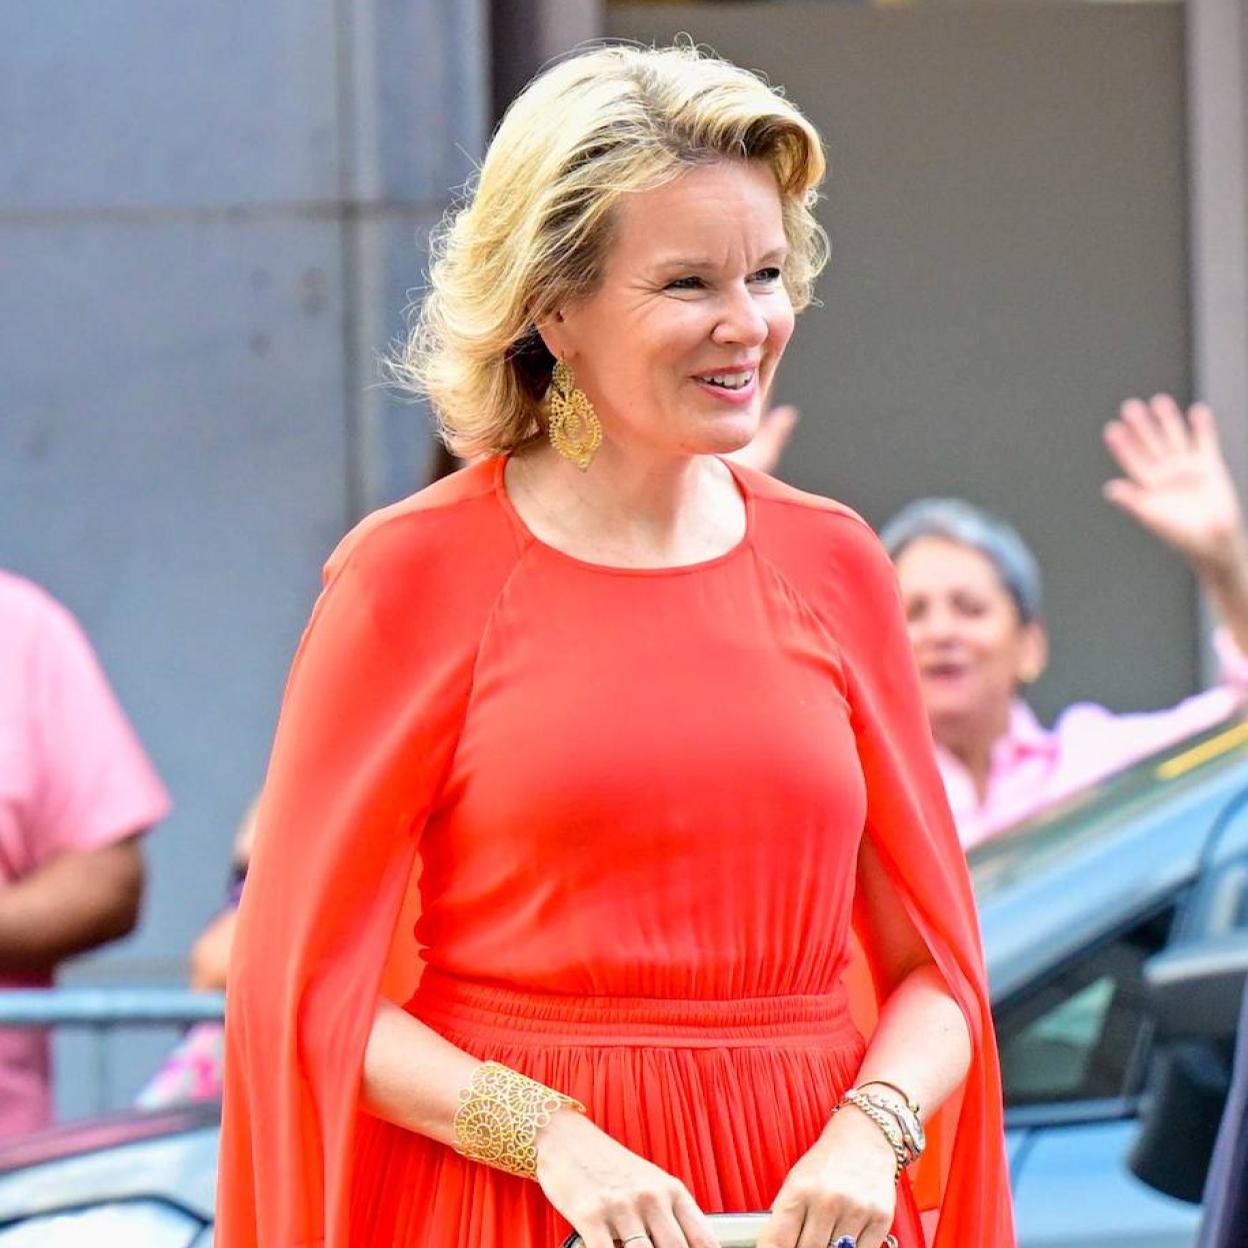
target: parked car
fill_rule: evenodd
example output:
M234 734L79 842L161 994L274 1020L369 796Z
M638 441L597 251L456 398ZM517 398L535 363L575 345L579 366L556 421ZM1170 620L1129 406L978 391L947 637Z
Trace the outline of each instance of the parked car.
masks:
M970 862L978 896L1002 1060L1008 1146L1021 1248L1191 1248L1199 1220L1199 1197L1226 1086L1235 1014L1246 958L1218 960L1219 943L1248 932L1248 723L1231 722L1191 740L974 851ZM218 1110L210 1106L176 1113L127 1115L45 1133L0 1150L0 1248L209 1248Z

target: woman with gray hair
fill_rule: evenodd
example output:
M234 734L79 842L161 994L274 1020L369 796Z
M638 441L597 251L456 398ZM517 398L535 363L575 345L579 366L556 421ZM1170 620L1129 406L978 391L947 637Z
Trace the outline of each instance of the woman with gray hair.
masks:
M972 846L1042 807L1232 713L1248 699L1248 544L1241 507L1219 445L1213 414L1203 405L1194 405L1186 418L1172 398L1161 394L1148 403L1130 399L1105 432L1106 443L1124 475L1105 487L1106 498L1187 559L1222 623L1214 642L1222 664L1222 684L1164 711L1121 715L1084 702L1064 710L1051 730L1043 728L1019 692L1042 674L1048 658L1039 567L1027 544L1007 522L960 499L925 499L909 504L882 529L881 538L895 562L939 764L963 844Z

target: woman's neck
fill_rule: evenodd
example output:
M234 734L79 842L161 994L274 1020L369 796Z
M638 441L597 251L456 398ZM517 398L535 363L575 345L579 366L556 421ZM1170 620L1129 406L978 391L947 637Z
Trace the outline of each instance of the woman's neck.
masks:
M703 455L641 460L604 443L587 472L582 472L542 443L515 454L507 463L505 482L511 502L536 538L578 558L623 566L674 566L698 562L723 554L742 539L745 527L744 503L728 468L715 458Z
M933 730L937 741L963 765L970 777L978 803L982 804L987 796L991 774L993 750L1009 730L1011 705L1007 703L973 720L968 719L957 722L933 722Z

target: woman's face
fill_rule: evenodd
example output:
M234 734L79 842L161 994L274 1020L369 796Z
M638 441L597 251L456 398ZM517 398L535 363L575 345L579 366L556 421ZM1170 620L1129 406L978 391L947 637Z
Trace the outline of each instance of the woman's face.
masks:
M950 734L961 734L968 728L1003 731L1018 684L1038 678L1045 661L1045 636L1039 623L1023 624L1017 605L990 559L976 550L936 536L917 539L904 548L896 564L913 649L918 665L924 699L936 738L947 744Z
M601 417L607 444L632 453L670 456L733 451L749 442L757 429L765 393L793 329L794 313L780 273L787 251L778 187L769 168L759 162L725 161L692 169L660 188L626 195L617 206L601 281L595 292L573 302L542 329L549 348L568 363Z

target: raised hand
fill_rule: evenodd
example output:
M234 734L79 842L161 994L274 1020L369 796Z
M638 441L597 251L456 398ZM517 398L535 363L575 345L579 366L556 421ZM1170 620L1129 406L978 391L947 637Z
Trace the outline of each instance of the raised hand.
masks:
M1104 485L1104 496L1153 534L1181 553L1202 574L1221 574L1230 570L1248 547L1240 501L1222 453L1213 414L1205 404L1194 404L1185 415L1172 397L1158 394L1148 403L1135 398L1122 403L1119 418L1105 426L1104 442L1125 475Z

